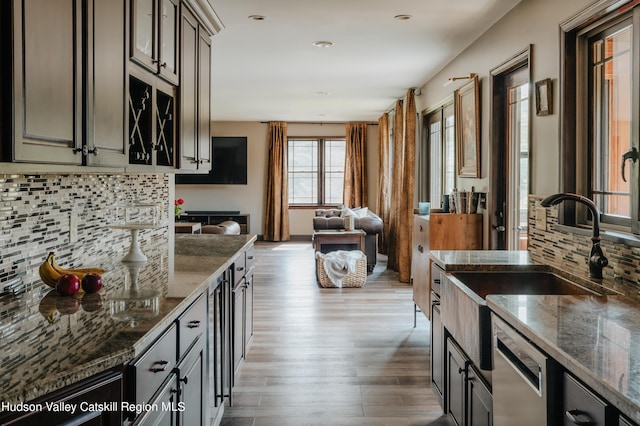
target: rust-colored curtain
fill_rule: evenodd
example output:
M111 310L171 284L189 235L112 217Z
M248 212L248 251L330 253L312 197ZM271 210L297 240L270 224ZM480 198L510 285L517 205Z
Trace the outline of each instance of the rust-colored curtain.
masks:
M403 165L404 145L404 123L403 99L396 102L393 135L393 149L391 191L391 200L389 221L388 268L397 271L399 263L399 253L398 249L399 239L398 231L400 218L400 199L402 188Z
M389 149L390 145L389 136L389 117L387 112L378 119L378 143L378 214L383 222L383 232L378 235L378 248L380 253L387 254L388 250L389 221L390 207L390 154Z
M269 122L269 147L268 170L266 194L265 228L264 235L264 239L268 241L286 241L290 239L288 200L287 157L287 122Z
M343 196L343 202L348 207L360 207L367 206L366 167L366 158L365 154L367 123L346 123L346 145Z
M398 257L399 261L398 268L400 282L409 282L411 277L412 240L413 220L414 200L415 162L416 108L414 91L410 89L407 94L406 101L405 133L404 142L404 152L402 189L400 197L400 202L399 225L397 229L398 236Z

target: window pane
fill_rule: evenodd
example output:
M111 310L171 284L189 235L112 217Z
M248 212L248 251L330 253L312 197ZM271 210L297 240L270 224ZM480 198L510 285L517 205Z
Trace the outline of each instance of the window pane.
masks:
M453 114L445 117L445 156L444 179L444 194L450 194L453 190L455 186L455 177L456 173L455 168L455 119Z
M430 187L431 202L434 207L437 207L442 197L442 173L443 157L441 137L441 122L435 122L430 125L429 133L431 164Z
M324 204L343 204L343 194L344 172L346 149L346 140L325 140L324 145Z
M289 139L287 152L288 158L288 192L289 204L321 205L326 204L342 204L342 197L344 174L345 152L346 143L344 139Z
M620 162L623 154L631 148L632 71L631 40L632 26L627 26L612 33L600 35L592 42L591 52L592 76L593 141L594 163L593 191L597 204L605 215L630 218L630 189L629 182L623 182L620 170Z
M318 160L318 140L288 140L288 196L290 204L316 204L318 195L317 188Z

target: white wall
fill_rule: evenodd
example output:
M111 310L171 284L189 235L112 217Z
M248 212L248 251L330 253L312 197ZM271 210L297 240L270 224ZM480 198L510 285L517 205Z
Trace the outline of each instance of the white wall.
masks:
M490 163L489 165L490 95L489 78L491 70L502 64L532 44L532 78L534 82L546 78L551 78L553 82L554 112L551 116L539 117L532 114L531 150L532 166L532 194L546 194L556 192L559 188L559 141L558 86L560 53L559 24L591 4L592 0L524 0L422 87L422 95L418 97L417 102L419 109L436 106L467 81L462 80L443 88L447 78L475 73L480 76L481 98L481 144L482 158L480 179L458 179L457 189L470 190L471 186L475 186L477 190L488 190Z
M185 199L184 210L237 210L251 215L250 224L250 233L262 235L264 231L264 210L268 152L268 124L257 122L212 122L212 136L246 136L248 148L248 185L176 185L176 197ZM368 188L369 205L374 211L377 199L377 174L378 142L377 125L369 125L368 130L367 150ZM288 123L288 136L345 136L345 124L308 124ZM290 213L290 235L312 235L312 223L314 209L292 209Z

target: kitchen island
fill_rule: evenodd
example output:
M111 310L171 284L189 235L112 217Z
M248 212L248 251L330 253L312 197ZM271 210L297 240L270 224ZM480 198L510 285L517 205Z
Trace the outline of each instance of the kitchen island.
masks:
M432 251L430 255L433 262L442 271L438 278L444 280L455 280L455 273L463 271L471 272L542 271L554 274L605 295L487 295L486 303L492 313L506 322L555 361L560 367L550 379L557 404L553 405L550 415L561 423L567 412L571 415L575 411L562 406L568 397L561 392L573 393L573 383L590 398L586 411L601 407L607 420L597 424L632 424L640 421L640 357L637 343L640 338L640 316L638 312L639 300L637 287L632 283L612 279L592 280L585 276L574 276L568 271L532 262L527 251ZM482 370L473 362L469 362L467 375L479 374L489 391L488 398L490 402L492 386L501 386L492 379L491 370ZM442 382L434 384L434 390L451 388L443 381L458 377L444 363L442 375L431 374ZM448 342L440 342L440 349L446 355L460 348L449 349ZM449 308L444 300L439 307L443 312ZM448 411L455 417L455 406L449 405ZM462 356L466 359L468 353L462 352ZM472 361L475 354L469 352ZM462 407L462 417L466 416Z
M114 369L124 370L128 364L144 353L178 318L187 308L205 294L239 257L252 247L256 237L252 235L198 235L182 234L176 236L172 246L167 242L144 248L148 261L142 264L125 264L116 259L95 259L95 263L108 270L103 276L105 285L99 293L63 297L38 281L33 284L33 290L19 295L4 295L0 299L5 308L5 314L1 321L3 361L0 365L0 374L3 379L0 389L0 402L5 413L11 409L10 405L28 402L95 375Z

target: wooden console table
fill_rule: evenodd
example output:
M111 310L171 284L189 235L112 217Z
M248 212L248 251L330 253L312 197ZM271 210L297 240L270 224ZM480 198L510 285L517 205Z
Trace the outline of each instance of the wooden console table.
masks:
M313 232L313 246L315 250L324 253L337 250L359 250L365 253L365 239L366 233L362 230L344 231L346 230L318 230Z
M200 222L175 222L175 233L183 233L200 234L201 232L202 226Z

